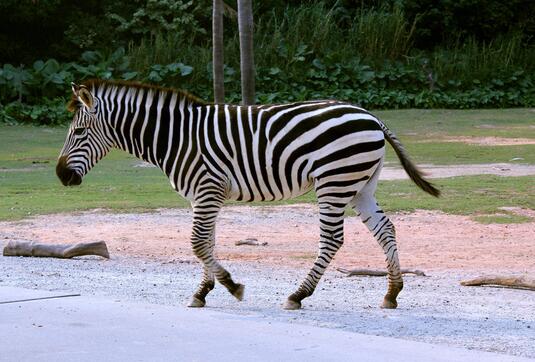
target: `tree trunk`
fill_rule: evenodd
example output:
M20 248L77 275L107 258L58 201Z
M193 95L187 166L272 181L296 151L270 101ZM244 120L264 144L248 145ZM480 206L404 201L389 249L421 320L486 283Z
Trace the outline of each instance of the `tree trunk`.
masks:
M214 98L214 103L224 103L224 59L223 36L223 4L222 0L213 0L213 20L212 24L213 50L213 76Z
M242 101L243 105L250 105L254 104L255 94L255 74L253 48L253 25L252 0L238 0L238 19L240 43L241 84L242 92Z
M109 253L106 245L104 241L87 243L80 243L72 245L66 244L43 244L35 242L16 241L10 241L5 247L3 251L3 256L20 256L41 257L70 258L78 256L91 255L101 256L105 258L109 258Z

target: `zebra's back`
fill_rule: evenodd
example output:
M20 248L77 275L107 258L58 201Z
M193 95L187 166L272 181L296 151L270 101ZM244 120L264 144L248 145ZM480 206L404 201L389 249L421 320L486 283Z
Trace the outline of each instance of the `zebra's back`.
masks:
M335 184L354 193L359 189L355 182L365 182L380 165L384 156L384 135L378 120L366 111L350 104L336 101L313 101L281 105L245 106L225 105L213 105L207 106L199 137L200 149L208 168L229 181L229 199L241 201L266 201L293 198L315 188L327 188Z

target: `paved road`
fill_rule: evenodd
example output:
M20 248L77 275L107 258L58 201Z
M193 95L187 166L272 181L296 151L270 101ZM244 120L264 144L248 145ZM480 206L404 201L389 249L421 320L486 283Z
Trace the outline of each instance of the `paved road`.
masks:
M397 362L438 361L531 361L527 359L496 354L384 337L371 336L331 329L295 324L268 321L258 317L227 314L207 309L192 309L146 304L140 304L81 296L54 298L65 294L0 286L0 361L363 361L393 361ZM33 301L19 301L32 298L47 298Z

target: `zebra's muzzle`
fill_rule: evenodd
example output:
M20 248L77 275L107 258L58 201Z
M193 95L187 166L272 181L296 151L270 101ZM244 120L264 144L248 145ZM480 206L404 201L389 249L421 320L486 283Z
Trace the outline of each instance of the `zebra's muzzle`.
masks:
M76 186L82 184L82 178L77 172L73 170L68 167L66 162L67 158L66 156L59 157L58 163L56 167L56 173L58 177L61 181L64 186Z

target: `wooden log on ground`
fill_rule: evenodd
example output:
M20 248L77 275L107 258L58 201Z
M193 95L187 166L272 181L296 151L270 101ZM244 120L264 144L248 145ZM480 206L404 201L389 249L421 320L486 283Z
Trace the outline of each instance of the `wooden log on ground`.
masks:
M78 243L73 245L65 244L47 244L30 241L11 241L4 247L3 254L5 256L17 256L40 257L71 258L79 256L92 255L100 256L109 259L109 253L105 242L101 241L97 242L83 243Z
M464 286L497 286L511 288L533 290L535 291L535 279L529 278L525 276L503 276L493 275L491 276L484 276L469 280L463 281L462 280L460 284Z
M261 246L265 246L269 244L266 242L260 242L255 238L248 238L246 239L240 240L235 242L235 246L244 245Z
M388 272L384 271L365 269L353 269L337 268L337 270L345 274L349 277L350 276L386 276ZM401 274L414 274L418 276L427 276L424 272L420 270L401 269Z

